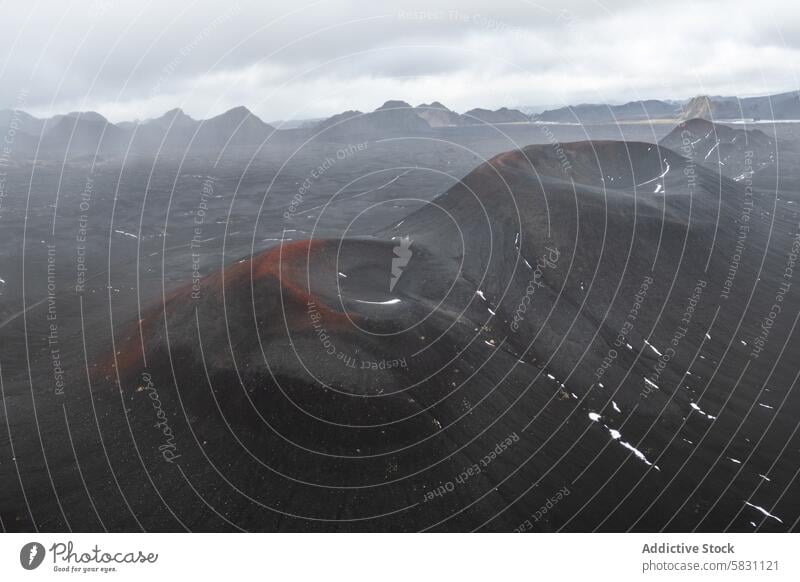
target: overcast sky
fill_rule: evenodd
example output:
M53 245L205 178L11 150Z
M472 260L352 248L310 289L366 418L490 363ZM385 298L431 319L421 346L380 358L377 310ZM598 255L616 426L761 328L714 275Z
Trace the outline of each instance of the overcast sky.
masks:
M800 59L800 4L792 0L603 0L545 1L509 0L370 0L248 0L206 1L135 0L25 1L0 2L4 28L0 40L0 108L20 108L40 115L95 109L113 121L154 117L175 106L200 119L243 104L267 121L320 117L349 109L372 110L388 99L402 99L415 104L437 100L461 112L473 107L554 106L584 102L622 102L644 98L682 98L698 94L753 95L797 90Z

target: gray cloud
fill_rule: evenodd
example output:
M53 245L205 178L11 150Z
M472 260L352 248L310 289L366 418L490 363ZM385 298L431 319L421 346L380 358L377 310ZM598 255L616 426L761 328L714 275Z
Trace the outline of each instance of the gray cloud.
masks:
M79 109L95 109L115 120L154 116L177 105L196 117L206 117L243 103L267 120L324 116L347 108L372 109L391 97L417 103L437 99L456 109L510 105L553 105L590 101L619 101L657 97L685 97L700 93L749 95L799 88L795 63L800 62L800 7L782 0L761 0L756 10L745 0L688 1L632 1L420 0L357 2L348 0L252 1L138 2L118 0L85 0L67 4L16 4L4 8L5 33L0 40L0 107L18 106L20 93L26 90L24 108L43 115Z

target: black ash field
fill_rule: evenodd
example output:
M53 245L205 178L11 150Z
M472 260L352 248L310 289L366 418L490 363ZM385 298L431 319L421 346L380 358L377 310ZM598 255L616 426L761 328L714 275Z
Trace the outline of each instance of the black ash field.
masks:
M705 121L580 125L495 119L444 127L419 126L404 103L391 102L373 114L340 116L313 128L275 130L238 108L202 129L176 111L137 133L91 117L62 118L47 139L18 131L15 151L2 159L0 218L0 378L0 520L5 531L339 531L797 531L800 518L799 390L800 209L797 123L722 124Z

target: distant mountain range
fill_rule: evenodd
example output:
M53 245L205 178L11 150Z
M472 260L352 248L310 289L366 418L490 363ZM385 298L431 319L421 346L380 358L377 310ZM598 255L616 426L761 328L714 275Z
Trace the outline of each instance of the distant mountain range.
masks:
M674 102L656 100L632 101L622 105L592 104L584 104L545 111L532 117L535 121L555 123L581 123L585 124L602 123L613 123L619 121L633 121L664 118L675 119L680 116L681 105Z
M438 102L414 107L403 101L390 100L372 112L347 111L317 122L294 123L279 129L262 121L245 107L237 107L207 120L195 120L180 109L172 109L159 117L143 121L112 123L97 112L75 112L43 119L15 110L0 110L0 133L12 136L6 158L19 159L98 156L103 157L116 157L124 155L176 155L227 150L256 149L277 133L297 131L315 133L322 139L336 139L353 136L371 137L406 134L415 135L428 133L438 128L488 124L530 122L530 117L518 110L503 108L493 111L477 108L460 115Z
M644 100L634 101L621 105L597 104L584 104L549 110L533 116L533 121L556 123L608 123L667 119L668 120L682 120L698 118L718 121L723 120L800 120L800 92L791 92L769 96L741 98L735 97L707 96L698 96L686 101L654 100Z
M203 121L193 119L179 109L174 109L157 118L139 122L112 123L96 112L75 112L42 120L20 111L0 110L0 131L7 136L8 158L26 159L89 156L151 155L155 152L166 154L216 151L257 146L263 143L277 130L262 121L245 107L237 107L217 116Z
M278 128L264 122L245 107L237 107L207 120L196 120L179 109L170 110L160 117L143 121L112 123L97 112L77 112L41 119L17 110L0 110L0 132L10 139L1 155L7 160L76 158L88 156L115 157L126 155L188 155L209 152L256 150L273 136L301 132L321 139L370 138L397 135L424 135L445 128L517 123L580 123L591 124L656 120L668 120L676 123L690 119L725 120L740 119L775 120L800 119L800 98L796 91L772 96L743 98L699 96L683 102L658 100L633 101L622 105L586 104L553 109L531 116L517 109L502 108L494 110L476 108L463 113L453 111L438 101L413 106L404 101L390 100L371 112L346 111L323 120L279 124Z
M437 101L430 104L421 104L415 107L404 101L390 100L372 112L348 111L333 116L317 124L314 129L324 136L339 136L343 134L379 135L427 133L436 128L509 123L530 123L531 117L516 109L501 108L494 111L483 109L473 109L462 114L457 113Z
M700 118L718 120L744 119L765 120L800 120L800 92L790 92L771 96L744 98L699 96L690 100L683 108L683 118Z
M358 111L347 111L320 122L313 129L324 137L339 136L343 134L372 135L415 134L430 132L433 127L416 112L414 108L402 101L390 100L369 114Z

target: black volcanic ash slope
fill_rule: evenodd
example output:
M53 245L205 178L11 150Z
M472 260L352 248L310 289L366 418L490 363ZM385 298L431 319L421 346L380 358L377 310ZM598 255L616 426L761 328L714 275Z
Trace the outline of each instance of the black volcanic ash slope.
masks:
M759 173L769 168L775 168L778 145L775 140L759 129L737 129L695 117L680 124L658 143L663 146L692 159L698 163L715 170L724 175L739 181L749 172Z
M798 466L797 447L780 450L794 428L798 398L789 391L795 371L787 355L797 348L791 320L800 310L797 295L783 294L782 311L765 339L761 326L780 290L799 219L787 208L768 213L763 200L737 183L667 149L645 143L585 142L529 147L494 157L425 207L368 238L333 238L287 242L175 291L131 325L115 330L116 350L93 369L99 408L113 412L118 382L133 440L123 430L106 436L125 490L142 491L133 501L146 529L367 530L628 530L713 530L788 529L800 513L795 497L781 496ZM154 392L178 449L153 428ZM112 488L103 460L86 461L94 478ZM74 478L71 463L55 463L57 482ZM531 518L560 491L567 491L542 519ZM130 528L130 523L115 514L107 517L111 527ZM67 499L77 508L87 502L78 489Z
M748 129L731 127L699 118L694 118L681 123L658 143L662 146L676 151L702 165L712 169L739 182L749 182L755 187L770 191L774 194L778 191L793 192L800 183L800 152L794 143L777 139L761 129L752 128ZM770 126L764 126L768 132Z

